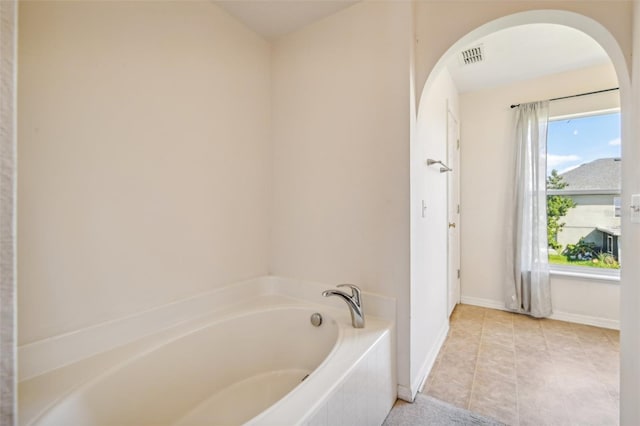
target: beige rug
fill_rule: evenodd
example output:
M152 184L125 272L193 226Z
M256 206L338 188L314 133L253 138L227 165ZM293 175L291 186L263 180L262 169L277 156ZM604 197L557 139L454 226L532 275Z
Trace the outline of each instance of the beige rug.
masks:
M418 394L414 402L410 403L399 400L397 401L382 426L438 426L459 425L501 426L504 424L494 420L472 412L454 406L426 395Z

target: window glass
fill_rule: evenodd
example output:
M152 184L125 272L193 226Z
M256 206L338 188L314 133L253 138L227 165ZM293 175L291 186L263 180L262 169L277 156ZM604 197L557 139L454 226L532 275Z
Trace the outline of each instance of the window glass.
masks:
M621 255L619 246L620 228L621 156L620 121L620 112L615 112L572 118L550 120L548 128L547 149L547 203L549 254L549 263L594 268L620 269Z

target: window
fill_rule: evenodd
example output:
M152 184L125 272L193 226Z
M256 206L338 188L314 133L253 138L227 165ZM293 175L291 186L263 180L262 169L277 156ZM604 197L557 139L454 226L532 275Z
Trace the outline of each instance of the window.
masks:
M594 268L619 269L621 260L618 245L620 234L621 148L619 111L556 119L549 120L547 142L547 203L549 251L549 260L552 265L564 265Z
M614 197L613 201L614 207L614 216L617 217L621 217L621 197L617 196L619 197Z
M607 247L606 249L607 253L612 254L613 254L613 248L614 240L612 236L611 235L607 235Z

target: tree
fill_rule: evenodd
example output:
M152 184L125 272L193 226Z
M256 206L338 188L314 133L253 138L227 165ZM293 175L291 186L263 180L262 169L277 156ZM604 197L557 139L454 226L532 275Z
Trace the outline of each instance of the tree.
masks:
M566 215L570 209L576 206L576 203L569 197L557 195L549 195L547 198L547 234L549 247L557 250L562 247L557 241L558 234L566 224L560 221L560 219ZM563 177L558 174L557 170L553 169L547 178L546 183L547 189L556 190L563 189L568 186L568 183L564 182Z

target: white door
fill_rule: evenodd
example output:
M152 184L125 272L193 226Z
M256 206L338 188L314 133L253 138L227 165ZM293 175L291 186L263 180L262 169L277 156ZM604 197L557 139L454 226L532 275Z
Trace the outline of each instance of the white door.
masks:
M447 144L448 148L447 157L447 165L453 170L447 174L448 200L448 300L448 311L450 316L456 304L460 302L461 293L460 286L460 232L459 219L460 215L459 194L460 158L459 125L457 120L450 110L448 110L447 119Z

